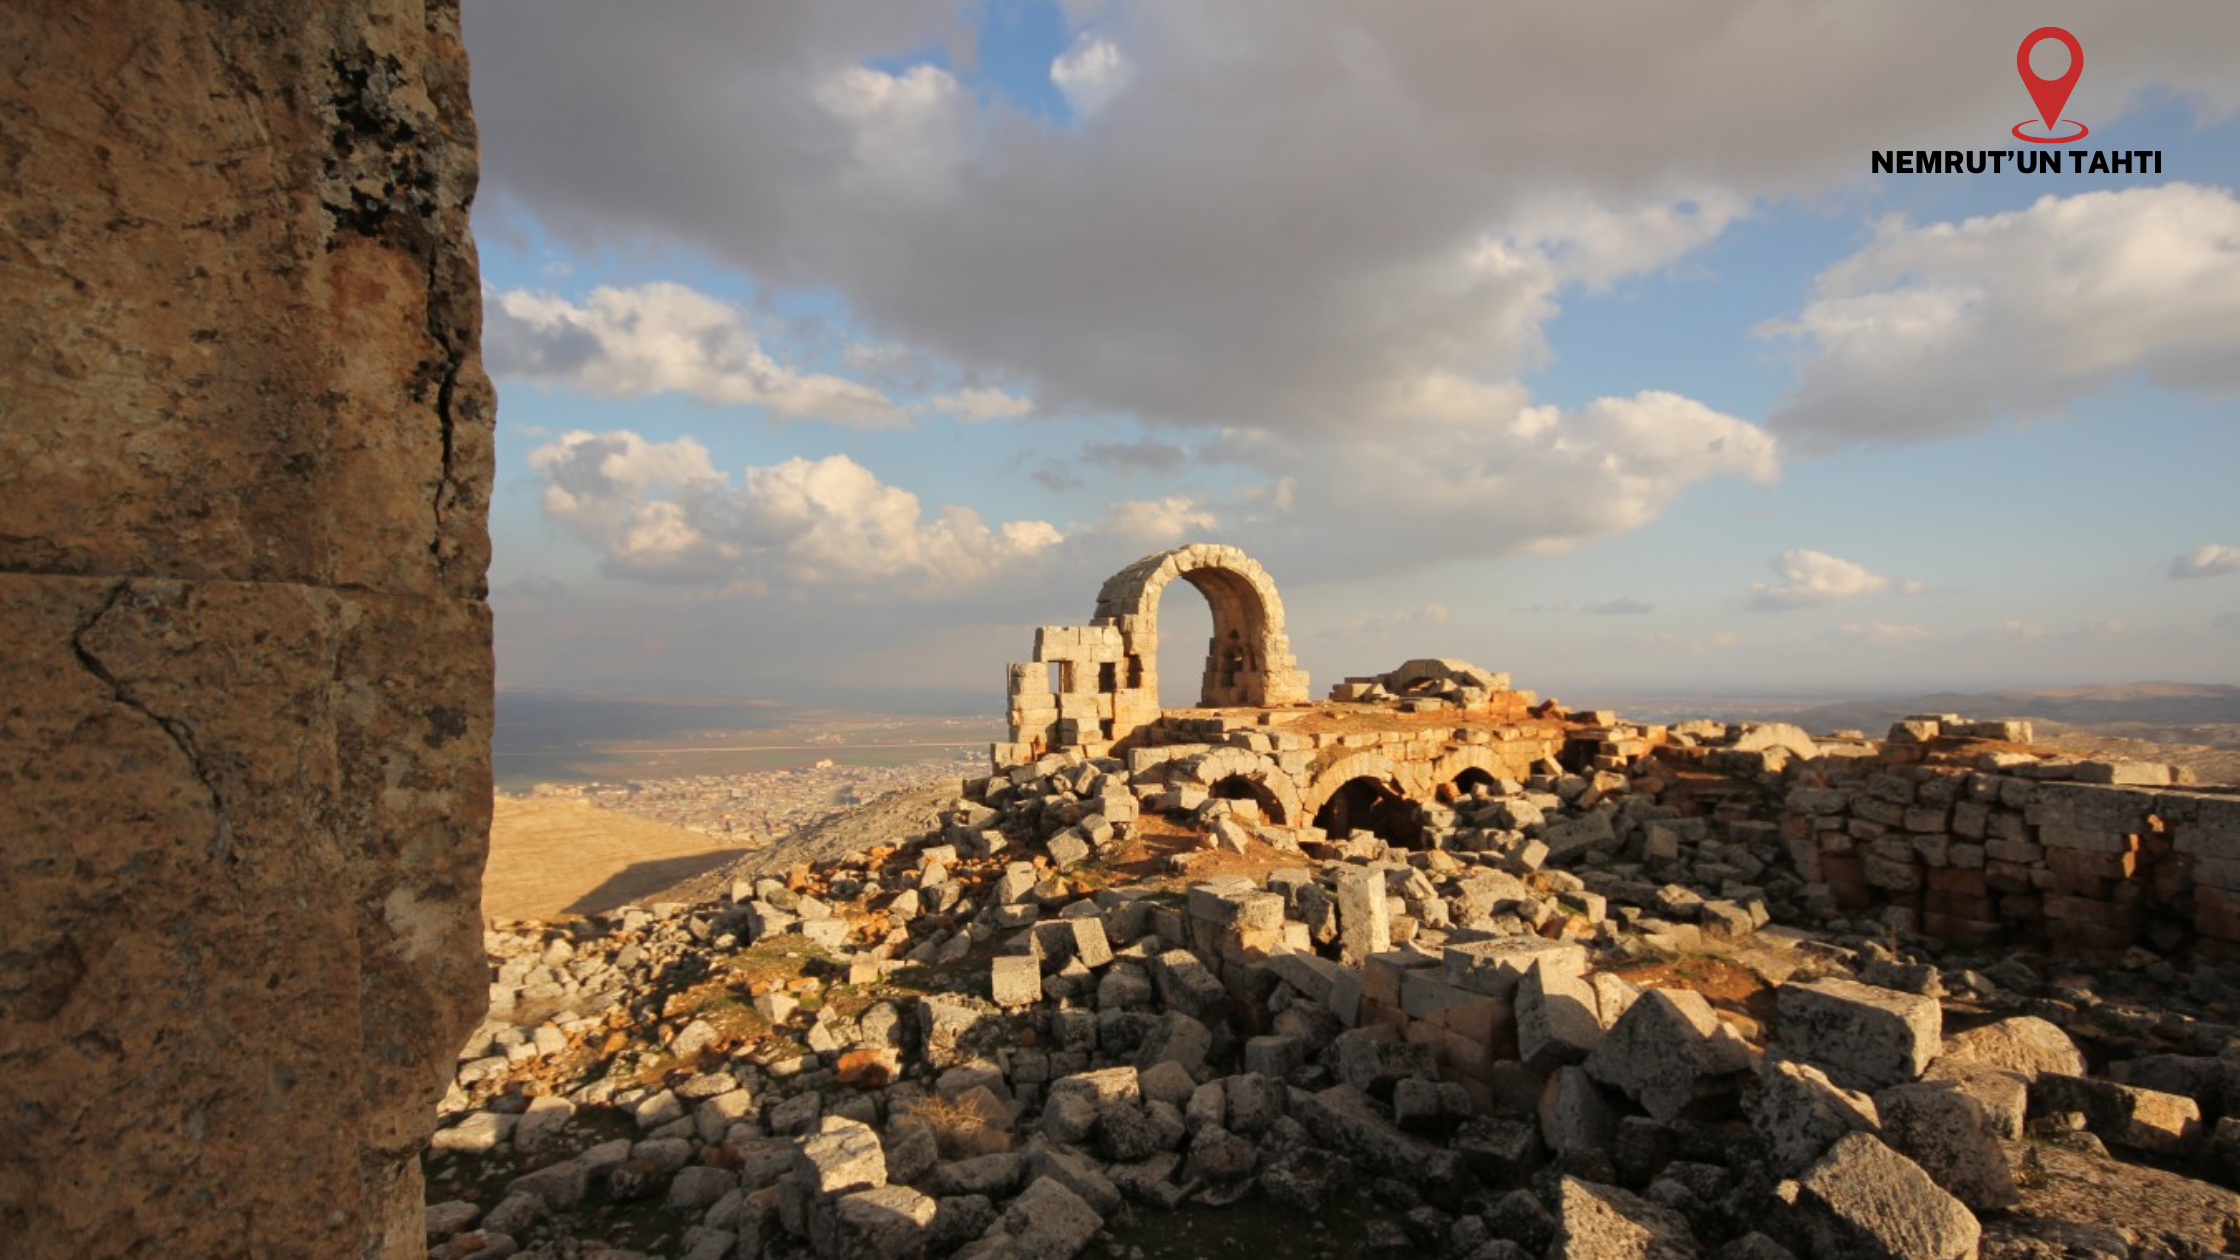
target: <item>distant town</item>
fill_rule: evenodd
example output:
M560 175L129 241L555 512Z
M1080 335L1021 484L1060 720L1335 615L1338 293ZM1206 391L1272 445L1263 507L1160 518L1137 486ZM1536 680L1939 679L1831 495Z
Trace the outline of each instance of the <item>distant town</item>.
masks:
M988 774L990 764L982 751L944 750L942 755L896 765L849 765L826 758L798 768L582 783L538 783L517 795L532 798L569 798L716 837L731 845L755 848L890 792L946 779L957 780Z

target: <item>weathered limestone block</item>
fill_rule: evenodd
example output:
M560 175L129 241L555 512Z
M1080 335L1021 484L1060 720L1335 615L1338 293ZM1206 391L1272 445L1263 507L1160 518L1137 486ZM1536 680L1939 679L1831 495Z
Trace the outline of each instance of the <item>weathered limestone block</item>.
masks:
M1293 1089L1289 1109L1320 1141L1332 1146L1381 1175L1405 1179L1421 1187L1449 1183L1455 1178L1459 1161L1455 1153L1401 1130L1383 1109L1350 1085L1339 1084L1314 1093Z
M1596 1260L1691 1260L1699 1253L1686 1219L1674 1210L1624 1190L1566 1176L1560 1183L1556 1216L1557 1238L1548 1255Z
M2191 1152L2202 1136L2201 1111L2192 1098L2092 1078L2044 1072L2030 1085L2031 1112L2078 1112L2084 1114L2090 1129L2113 1145L2168 1156L2181 1156Z
M425 1249L418 1155L453 1063L485 1000L478 890L489 813L490 629L484 602L492 397L477 357L480 290L465 217L477 171L455 7L445 2L150 6L92 16L81 6L36 0L0 8L0 85L0 326L10 330L0 361L0 692L0 835L0 1110L12 1118L0 1155L0 1214L13 1256L288 1254L410 1257Z
M980 1242L958 1253L959 1257L1014 1256L1036 1260L1067 1260L1081 1252L1103 1226L1103 1218L1077 1194L1056 1178L1043 1176L1027 1188L988 1229Z
M1043 997L1042 970L1034 957L1026 955L997 957L991 964L991 998L997 1005L1009 1008L1031 1006Z
M1374 869L1348 867L1338 874L1336 897L1341 962L1358 967L1370 955L1387 951L1391 945L1389 911L1382 872Z
M1815 1163L1836 1140L1853 1131L1878 1132L1879 1119L1875 1101L1864 1094L1838 1087L1822 1072L1810 1065L1786 1060L1769 1060L1763 1072L1763 1085L1750 1115L1754 1126L1767 1143L1777 1173L1793 1177Z
M1622 1015L1586 1058L1584 1068L1592 1078L1629 1096L1658 1121L1671 1122L1698 1097L1734 1087L1736 1076L1751 1067L1747 1046L1718 1020L1701 994L1686 990L1649 989Z
M937 1201L906 1186L890 1185L849 1194L836 1202L827 1227L817 1241L820 1254L856 1260L898 1260L923 1253L926 1236L936 1217Z
M1970 1063L2015 1072L2030 1080L2044 1071L2081 1077L2087 1070L2082 1052L2060 1027L2035 1016L2014 1016L1959 1033L1944 1041L1937 1063L1956 1065Z
M1942 1187L1976 1211L2003 1209L2014 1205L2019 1197L2000 1139L2002 1124L1991 1108L1954 1081L1928 1081L1893 1087L1875 1095L1883 1139L1896 1150L1914 1161Z
M1888 1258L1892 1260L1968 1260L1977 1255L1982 1229L1973 1215L1917 1166L1869 1134L1855 1132L1843 1138L1798 1182L1797 1209L1814 1244L1810 1254Z
M1550 975L1584 976L1587 952L1576 942L1551 941L1535 936L1521 936L1469 942L1445 947L1442 960L1448 982L1466 990L1505 1000L1512 999L1526 972L1537 964L1545 966Z
M1873 1090L1918 1079L1941 1047L1941 1008L1935 999L1840 979L1828 979L1782 986L1777 990L1778 1012L1777 1032L1784 1052L1823 1068L1840 1086Z
M876 1132L862 1122L830 1115L819 1122L816 1132L805 1138L795 1156L795 1174L813 1195L831 1197L887 1185L887 1171L884 1149Z
M1573 1066L1560 1067L1549 1077L1538 1103L1537 1113L1542 1137L1551 1150L1564 1154L1610 1150L1618 1127L1618 1113L1583 1069Z
M1520 1056L1533 1070L1546 1072L1564 1064L1580 1062L1600 1041L1604 1031L1594 987L1581 976L1561 967L1550 967L1536 960L1519 986L1516 1008L1517 1039Z

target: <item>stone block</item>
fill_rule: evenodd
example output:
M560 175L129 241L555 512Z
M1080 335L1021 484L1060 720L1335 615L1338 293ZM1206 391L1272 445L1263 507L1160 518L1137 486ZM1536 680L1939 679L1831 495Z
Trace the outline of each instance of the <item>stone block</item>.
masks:
M1336 883L1336 903L1341 962L1357 967L1371 955L1388 951L1391 945L1391 930L1383 877L1380 871L1349 866L1340 870Z
M1598 1084L1580 1067L1564 1065L1549 1075L1537 1109L1541 1137L1551 1149L1561 1154L1607 1151L1611 1148L1619 1121L1617 1110Z
M2132 846L2133 837L2126 833L2109 829L2048 824L2038 827L2037 842L2049 849L2065 849L2096 853L2115 854L2127 852Z
M1958 1081L1933 1080L1889 1088L1874 1096L1883 1140L1899 1153L1912 1160L1939 1185L1974 1211L2000 1210L2014 1206L2020 1198L2007 1157L2001 1145L2003 1123L1989 1106Z
M2112 1145L2167 1157L2180 1157L2193 1153L2204 1133L2200 1108L2193 1098L2093 1078L2042 1072L2030 1085L2031 1112L2079 1112L2085 1114L2088 1128Z
M1441 955L1447 982L1462 989L1505 1000L1510 999L1529 967L1544 961L1552 970L1583 976L1586 968L1586 949L1574 942L1555 941L1521 935L1447 945Z
M1840 1138L1853 1131L1875 1132L1880 1122L1875 1101L1864 1093L1843 1089L1811 1065L1784 1059L1768 1059L1763 1075L1763 1084L1751 1112L1752 1125L1766 1143L1777 1175L1795 1176L1809 1168Z
M1751 1066L1746 1046L1719 1022L1700 994L1684 990L1648 989L1626 1010L1588 1055L1583 1066L1592 1078L1627 1095L1659 1121L1671 1122L1702 1094L1733 1089L1736 1076Z
M1810 1255L1887 1257L1891 1260L1972 1260L1978 1253L1982 1229L1967 1207L1938 1186L1922 1169L1867 1133L1853 1133L1839 1140L1797 1183L1796 1213L1812 1242Z
M1848 1088L1871 1090L1917 1080L1941 1048L1941 1008L1935 999L1839 979L1829 979L1800 984L1784 984L1777 989L1777 1034L1785 1053L1824 1069L1835 1082Z
M1221 927L1233 927L1243 930L1272 930L1280 927L1285 918L1285 904L1282 894L1259 891L1248 883L1241 886L1228 886L1217 884L1197 884L1188 889L1187 909L1190 916Z
M1031 1006L1043 998L1042 969L1033 956L996 957L991 964L991 998L999 1005L1007 1007Z
M1595 986L1563 966L1551 967L1536 960L1518 987L1515 1008L1517 1046L1521 1059L1536 1071L1549 1072L1560 1066L1582 1062L1604 1034Z
M1438 967L1438 958L1410 949L1384 951L1370 956L1362 961L1359 968L1362 999L1390 1009L1401 1009L1406 976L1410 971Z
M794 1175L813 1196L834 1197L887 1184L884 1149L875 1131L858 1121L828 1115L819 1122L815 1131L803 1140L795 1154Z
M1699 1250L1686 1218L1673 1209L1619 1188L1566 1176L1560 1182L1556 1197L1555 1239L1547 1255L1580 1260L1695 1260Z

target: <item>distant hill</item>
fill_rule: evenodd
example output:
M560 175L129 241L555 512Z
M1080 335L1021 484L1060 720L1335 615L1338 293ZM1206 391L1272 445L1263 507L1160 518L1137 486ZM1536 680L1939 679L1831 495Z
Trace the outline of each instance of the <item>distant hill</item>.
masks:
M1781 717L1812 730L1859 729L1878 735L1888 724L1912 713L1951 712L1978 719L2021 718L2050 721L2073 727L2123 726L2153 728L2240 725L2240 686L2167 682L2136 682L2062 688L2007 690L1975 693L1943 692L1906 697L1865 699L1826 704L1789 712ZM2127 730L2132 738L2150 738Z

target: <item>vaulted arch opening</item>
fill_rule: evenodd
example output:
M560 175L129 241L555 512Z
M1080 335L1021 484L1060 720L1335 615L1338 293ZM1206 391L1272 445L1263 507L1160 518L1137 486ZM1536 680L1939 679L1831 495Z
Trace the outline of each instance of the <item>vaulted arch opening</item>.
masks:
M1315 815L1314 824L1335 838L1342 838L1356 831L1366 831L1397 847L1418 848L1426 836L1422 809L1388 779L1365 775L1346 780L1329 796Z
M1270 823L1288 825L1291 821L1288 809L1280 796L1262 781L1242 774L1231 774L1209 785L1208 792L1213 798L1256 803L1262 820Z
M1466 768L1438 788L1437 797L1441 803L1451 804L1476 797L1489 796L1494 793L1497 781L1494 775L1483 767L1471 766Z

